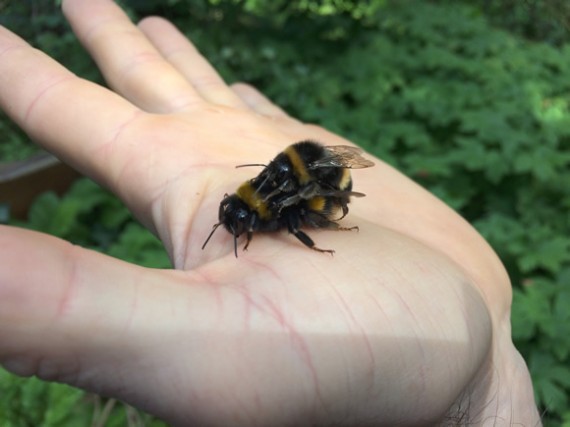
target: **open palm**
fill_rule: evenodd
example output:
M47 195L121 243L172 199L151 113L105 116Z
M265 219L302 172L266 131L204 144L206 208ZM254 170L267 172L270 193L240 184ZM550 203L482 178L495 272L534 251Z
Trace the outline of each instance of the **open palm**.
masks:
M232 236L220 229L203 252L200 248L216 221L220 199L258 171L250 168L234 169L237 164L267 162L289 144L308 138L332 145L351 143L318 127L291 118L248 85L227 86L194 47L169 22L153 17L135 27L115 4L107 0L91 1L67 0L63 8L77 35L97 62L115 93L76 77L5 29L0 29L0 102L3 109L42 145L119 195L141 222L160 237L174 262L175 270L151 270L121 262L44 235L6 227L0 228L0 361L14 372L58 381L117 397L181 425L392 425L398 423L426 425L440 420L468 389L479 390L485 403L489 385L485 363L493 359L497 345L522 367L522 383L528 385L528 375L509 337L510 285L499 260L474 230L441 202L378 159L374 168L354 172L355 190L368 195L353 202L343 225L358 225L360 232L307 231L320 247L337 250L334 257L309 250L287 232L255 235L249 250L234 258ZM514 415L528 421L528 414Z

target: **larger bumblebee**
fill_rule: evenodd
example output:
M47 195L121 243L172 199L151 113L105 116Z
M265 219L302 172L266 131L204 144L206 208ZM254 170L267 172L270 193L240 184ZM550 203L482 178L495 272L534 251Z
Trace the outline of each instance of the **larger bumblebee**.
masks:
M254 232L261 231L275 231L286 229L308 247L321 252L335 253L333 250L318 248L307 234L300 230L302 226L343 230L356 229L357 227L343 228L336 222L346 216L351 196L361 197L365 194L352 191L352 179L349 169L370 167L375 164L361 156L362 150L356 147L346 146L326 146L313 141L302 141L289 146L267 165L241 165L245 166L264 166L262 172L256 177L243 183L234 194L225 196L220 205L218 217L219 221L214 227L202 247L203 250L213 234L220 225L224 225L227 231L234 236L234 251L237 258L237 238L245 232L247 239L244 250L248 247ZM342 213L341 218L331 219L340 209Z

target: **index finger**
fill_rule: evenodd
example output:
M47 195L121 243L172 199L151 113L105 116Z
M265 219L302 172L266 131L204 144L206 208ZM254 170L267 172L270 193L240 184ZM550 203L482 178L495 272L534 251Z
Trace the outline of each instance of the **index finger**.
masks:
M109 161L108 154L112 150L115 162L122 157L115 154L120 144L113 144L124 127L144 113L124 99L109 90L78 77L64 67L5 28L0 25L0 107L35 141L82 172L100 181L107 183L109 175L113 173L113 169L122 167ZM113 150L106 149L110 145L114 145Z

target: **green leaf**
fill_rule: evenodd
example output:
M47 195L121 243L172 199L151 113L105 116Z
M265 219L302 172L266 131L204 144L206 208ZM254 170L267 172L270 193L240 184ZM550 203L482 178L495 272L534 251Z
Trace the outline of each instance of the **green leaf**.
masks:
M0 420L3 426L34 426L39 425L47 427L73 427L79 425L88 425L92 411L91 407L79 404L86 393L65 385L45 382L41 381L36 378L26 379L17 377L0 368L0 412Z
M147 230L135 223L130 223L120 237L117 243L113 244L109 249L108 253L112 256L144 266L156 268L167 268L172 266L167 254L161 242Z
M539 401L546 407L554 411L563 411L569 408L569 401L568 396L565 392L565 388L569 388L570 374L570 366L559 364L553 357L546 353L540 352L535 352L528 363L534 380L536 393Z
M538 329L550 324L551 317L550 315L551 309L549 295L545 289L539 285L532 285L522 291L518 289L513 290L512 322L513 338L516 340L524 339L528 340L537 334Z
M540 242L537 246L530 248L529 252L521 257L519 262L520 262L521 271L528 272L534 269L542 267L549 271L554 272L558 271L566 262L570 261L570 238L563 236L555 236L549 240Z
M56 214L60 201L59 197L53 192L46 192L39 196L32 205L28 214L29 227L37 230L50 231L52 228L53 218Z
M568 408L568 399L564 389L552 381L548 380L538 380L535 385L539 398L539 402L543 404L547 408L553 411L559 411Z

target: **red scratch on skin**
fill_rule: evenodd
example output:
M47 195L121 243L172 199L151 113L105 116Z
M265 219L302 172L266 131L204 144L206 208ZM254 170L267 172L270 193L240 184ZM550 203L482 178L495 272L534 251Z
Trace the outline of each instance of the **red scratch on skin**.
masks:
M240 294L244 299L246 303L245 305L245 309L243 321L244 321L244 330L250 330L251 308L254 307L262 311L263 310L252 297L248 291L248 290L243 287L235 287L234 290Z
M396 297L399 301L405 308L414 320L414 323L418 325L421 324L418 319L414 312L411 308L406 301L398 292L392 291L392 292ZM397 283L406 283L407 279L396 269L394 269L393 272L397 277Z
M279 308L272 300L265 296L259 294L260 302L256 301L250 293L242 287L234 289L243 296L247 304L245 317L244 320L247 324L249 330L249 322L251 314L251 308L254 308L265 314L270 315L282 328L288 335L293 346L310 373L317 399L324 407L324 402L320 388L316 369L314 364L307 344L301 335L287 319L283 313Z
M58 86L62 83L73 80L76 77L71 73L60 77L49 83L45 85L42 89L34 98L29 104L25 111L23 119L23 123L28 123L31 115L37 104L53 89Z
M212 294L215 302L218 317L223 316L224 306L224 289L227 289L219 281L214 279L211 275L204 271L200 271L198 268L194 270L186 271L181 271L183 280L179 284L184 287L193 286L188 284L197 283L205 284L203 289ZM188 302L191 307L194 306L195 302L193 298L189 297ZM175 311L171 303L171 311L173 318L175 315Z
M334 293L342 306L343 310L349 317L351 321L356 327L359 331L360 336L363 341L367 351L370 363L369 372L369 378L371 378L370 389L374 388L376 365L373 349L365 329L358 321L356 317L350 307L350 306L335 286L331 286L331 289Z
M314 387L317 400L324 406L322 395L319 384L317 372L315 367L307 344L303 337L285 317L279 308L268 298L263 296L264 303L270 310L274 317L288 334L291 340L292 345L297 351L302 360L309 370Z
M271 268L268 264L260 262L257 262L250 258L246 258L245 262L254 266L256 270L262 271L261 270L265 271L271 275L273 279L275 279L276 282L283 283L283 279L277 274L275 270Z
M145 117L145 113L136 109L129 112L128 116L114 127L109 138L94 145L89 155L103 159L106 161L115 157L113 151L119 148L124 148L120 141L123 135L128 129L132 127L134 123L144 117ZM123 178L133 166L133 162L123 162L120 170L114 171L114 175L112 176L113 182L119 183L123 182ZM151 198L151 204L154 203L155 198ZM147 157L152 158L152 156L148 156Z
M56 311L56 317L60 318L61 317L65 316L69 311L71 306L72 295L73 293L71 289L72 285L70 284L64 292L61 298Z
M214 285L212 288L213 290L216 303L216 307L218 311L218 313L222 313L223 311L224 305L221 286L219 285Z
M418 318L415 313L406 301L397 291L391 291L395 297L406 310L410 316L413 320L413 325L418 326L422 324ZM424 348L421 344L420 340L418 340L417 347L422 359L422 360L426 360L426 357ZM398 283L404 283L407 281L401 273L395 268L393 271L398 278ZM424 391L426 387L425 382L425 372L424 375L419 375L420 383L420 389ZM414 327L414 331L417 337L421 335L416 331L416 327Z
M195 281L199 283L205 283L207 286L204 288L213 293L214 299L216 304L217 312L221 314L223 311L224 304L222 291L223 287L218 281L214 280L205 273L197 270L192 270L191 272L187 272L183 273L192 281Z

